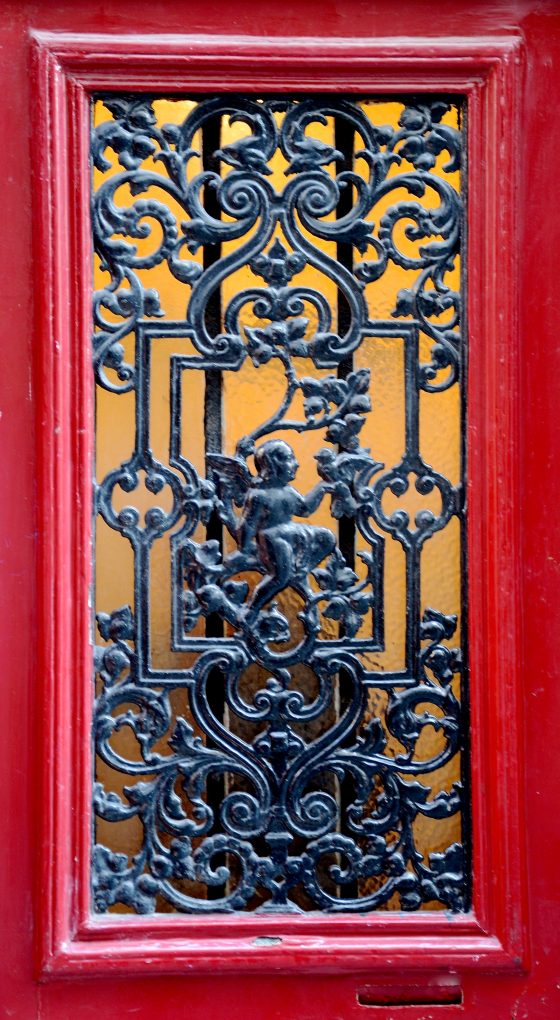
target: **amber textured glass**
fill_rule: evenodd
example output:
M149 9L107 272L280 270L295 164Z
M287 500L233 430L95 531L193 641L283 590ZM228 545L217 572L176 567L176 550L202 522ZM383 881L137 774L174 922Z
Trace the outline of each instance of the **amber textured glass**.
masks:
M95 249L96 509L95 583L97 700L93 900L96 911L271 911L466 910L470 897L463 850L468 843L468 805L460 780L465 768L465 685L461 623L463 613L465 344L460 335L463 145L461 104L442 97L403 98L242 96L181 99L103 96L93 104L93 218Z

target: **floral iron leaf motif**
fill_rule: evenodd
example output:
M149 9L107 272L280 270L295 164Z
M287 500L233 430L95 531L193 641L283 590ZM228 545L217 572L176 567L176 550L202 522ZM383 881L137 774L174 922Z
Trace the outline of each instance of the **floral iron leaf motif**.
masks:
M350 638L354 637L363 621L363 616L371 607L373 599L372 594L363 590L364 585L359 585L357 574L348 566L340 550L336 549L330 558L325 568L313 571L313 575L321 588L326 594L326 606L324 610L324 615L329 618L340 622L344 625L346 634Z

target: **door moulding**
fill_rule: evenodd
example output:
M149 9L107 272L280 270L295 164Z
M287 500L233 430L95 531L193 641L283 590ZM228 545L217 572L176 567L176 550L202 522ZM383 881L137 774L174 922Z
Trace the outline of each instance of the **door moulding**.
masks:
M239 37L84 35L33 32L33 128L37 154L34 184L37 355L35 380L39 477L39 689L41 728L35 743L36 807L42 823L37 849L37 969L41 976L123 973L267 972L288 973L461 970L515 970L529 964L524 866L520 611L519 536L519 339L517 322L518 244L515 212L523 45L519 36L450 39L256 39ZM468 450L468 597L469 611L473 910L468 915L377 913L361 916L176 916L92 918L89 913L92 657L90 617L93 414L90 372L91 278L89 130L91 94L101 90L177 93L281 88L313 92L365 92L372 94L435 92L465 96L468 122Z

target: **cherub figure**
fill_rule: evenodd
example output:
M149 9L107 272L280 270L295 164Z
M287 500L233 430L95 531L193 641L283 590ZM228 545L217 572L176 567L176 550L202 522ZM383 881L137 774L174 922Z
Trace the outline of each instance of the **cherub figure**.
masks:
M257 449L254 456L258 477L254 478L241 458L229 458L213 455L207 459L217 479L220 498L219 512L222 520L237 542L238 550L223 563L230 576L234 571L249 570L257 566L267 572L256 587L245 610L244 625L249 626L254 622L260 610L279 592L292 585L308 596L312 594L307 575L336 548L336 538L329 529L293 521L293 517L308 517L317 509L326 493L335 491L332 483L319 482L305 497L289 484L295 477L299 466L291 447L283 440L269 440ZM233 501L243 507L240 518L233 510Z

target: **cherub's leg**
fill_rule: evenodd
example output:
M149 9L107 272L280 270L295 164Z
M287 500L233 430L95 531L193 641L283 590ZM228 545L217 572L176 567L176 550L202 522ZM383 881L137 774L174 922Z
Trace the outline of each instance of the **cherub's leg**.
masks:
M328 555L333 552L336 546L336 539L333 533L329 529L321 527L314 527L308 550L308 571L314 569Z
M251 553L245 553L237 550L223 560L223 564L224 568L230 575L253 569L257 561L255 555Z
M305 559L298 572L297 580L302 595L307 598L311 598L315 593L310 582L309 575L336 547L336 540L334 534L328 529L320 527L308 527L306 529Z
M245 623L252 624L261 608L280 591L287 587L292 579L294 571L294 560L292 547L284 538L274 537L269 534L261 536L264 540L263 559L270 571L256 587L249 605Z

